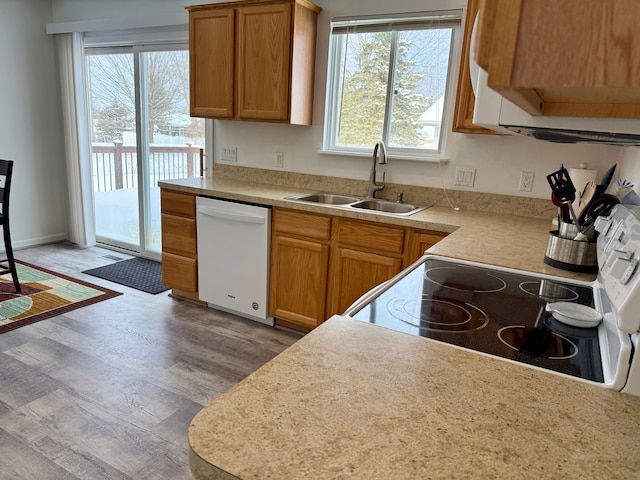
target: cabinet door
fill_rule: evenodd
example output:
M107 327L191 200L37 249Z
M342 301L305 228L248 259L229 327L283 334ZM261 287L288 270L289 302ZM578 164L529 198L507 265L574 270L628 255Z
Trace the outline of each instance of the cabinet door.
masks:
M566 0L559 2L544 0L483 0L481 10L476 55L477 63L488 71L488 86L532 115L629 118L640 118L640 57L635 54L640 37L638 26L638 0Z
M499 133L474 124L472 123L474 111L475 97L472 87L470 76L469 59L471 34L476 15L478 11L480 0L468 0L467 9L464 27L464 33L462 46L456 99L452 131L462 133L495 134Z
M410 234L409 248L408 248L406 260L406 266L410 265L421 257L427 249L431 247L444 238L446 234L436 232L416 230L412 230Z
M192 116L199 116L223 118L232 118L234 114L234 69L235 65L234 56L234 9L215 9L198 11L190 13L189 31L190 53L190 111Z
M297 239L278 235L273 235L272 242L270 300L270 314L277 318L309 328L314 328L325 320L325 305L327 278L329 259L329 249L328 245L316 242Z
M341 314L361 296L368 291L399 273L402 267L402 259L339 247L332 249L331 257L331 274L329 280L329 296L327 312L327 317L336 314Z
M289 77L291 57L291 20L292 10L291 3L238 8L238 17L237 55L238 61L238 118L243 119L272 120L287 121L289 114Z

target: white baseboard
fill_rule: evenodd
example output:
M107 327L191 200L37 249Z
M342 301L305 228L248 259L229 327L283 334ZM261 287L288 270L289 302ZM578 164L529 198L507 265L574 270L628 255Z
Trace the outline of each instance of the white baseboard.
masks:
M68 238L66 233L59 233L61 234L51 235L47 236L16 241L12 240L13 247L14 251L17 250L30 247L35 246L64 241ZM4 243L0 241L0 250L4 251ZM2 238L0 234L0 239Z

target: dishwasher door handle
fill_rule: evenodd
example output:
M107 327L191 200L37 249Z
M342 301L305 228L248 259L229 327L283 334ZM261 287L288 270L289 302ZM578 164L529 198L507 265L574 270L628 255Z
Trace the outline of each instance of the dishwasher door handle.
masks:
M199 213L207 216L225 219L237 222L259 224L265 223L265 216L259 215L244 214L218 210L201 206L199 206L197 210Z

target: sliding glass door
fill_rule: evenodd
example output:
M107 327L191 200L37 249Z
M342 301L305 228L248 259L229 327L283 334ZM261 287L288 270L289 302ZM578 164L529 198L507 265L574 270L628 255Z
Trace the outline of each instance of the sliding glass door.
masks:
M189 117L189 78L188 52L186 45L166 46L160 48L136 47L87 49L88 93L91 108L90 121L92 136L92 163L96 238L99 243L128 250L152 258L159 258L161 249L159 180L185 178L200 175L201 152L204 147L204 119Z

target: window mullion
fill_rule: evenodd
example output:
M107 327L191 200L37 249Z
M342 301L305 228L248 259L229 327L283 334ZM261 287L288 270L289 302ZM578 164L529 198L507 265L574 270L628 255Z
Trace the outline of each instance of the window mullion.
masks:
M336 75L334 76L335 88L334 103L333 107L335 114L331 120L334 122L332 143L334 146L337 142L340 126L343 90L343 83L346 67L346 53L349 42L349 35L343 37L338 45L339 47L337 51L338 55L336 59L338 62L335 66L342 66L342 68L336 68Z
M416 159L444 155L445 132L441 128L446 124L450 93L451 63L459 32L455 15L441 23L442 15L435 21L425 15L410 14L396 25L394 17L387 20L381 16L332 20L332 30L329 48L329 64L323 145L324 150L347 154L364 154L370 151L370 143L383 139L395 154L403 158Z
M397 52L397 43L398 31L392 31L391 38L389 61L389 69L387 87L384 116L382 138L383 141L388 144L391 127L391 115L394 99L394 94L395 76Z
M342 82L345 57L346 44L348 40L348 35L342 36L335 36L330 39L330 56L328 64L330 69L331 74L328 78L328 86L327 91L332 93L326 98L325 117L325 132L329 132L329 135L325 136L325 150L336 145L337 141L339 125L342 90Z

